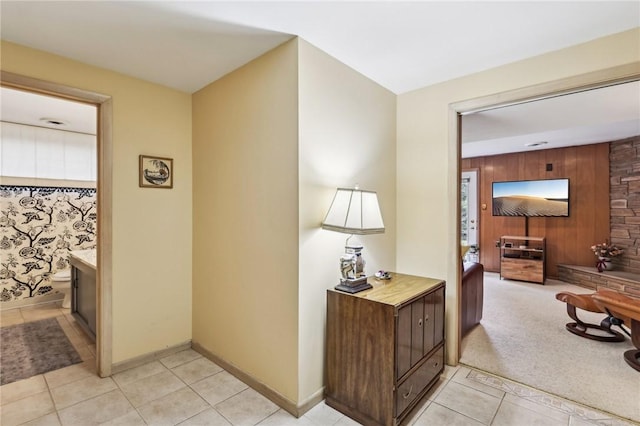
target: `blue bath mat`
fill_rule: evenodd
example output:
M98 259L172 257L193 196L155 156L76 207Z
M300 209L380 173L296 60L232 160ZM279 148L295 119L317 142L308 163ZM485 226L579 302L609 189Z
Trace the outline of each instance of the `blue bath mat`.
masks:
M83 361L71 343L55 318L41 320L4 327L0 328L0 384L3 385L78 363Z

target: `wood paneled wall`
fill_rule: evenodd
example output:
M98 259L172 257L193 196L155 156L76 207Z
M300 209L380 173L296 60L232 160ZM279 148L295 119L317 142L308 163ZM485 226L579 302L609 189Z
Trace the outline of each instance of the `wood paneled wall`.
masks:
M569 218L529 218L529 236L545 237L547 250L546 264L548 277L557 277L557 264L595 266L596 260L590 246L609 238L609 142L590 145L463 159L461 164L462 170L479 169L479 181L480 261L488 271L499 272L499 251L495 244L502 235L525 235L525 217L502 217L492 216L492 181L502 181L565 178L570 179L570 191ZM546 164L552 164L552 171L546 171Z

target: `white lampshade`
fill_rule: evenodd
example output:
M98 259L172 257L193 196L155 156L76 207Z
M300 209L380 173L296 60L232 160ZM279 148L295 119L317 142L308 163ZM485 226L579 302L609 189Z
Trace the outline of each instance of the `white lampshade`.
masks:
M383 233L385 229L379 206L376 192L353 189L338 188L328 212L322 224L322 228L344 233L362 235L379 233Z

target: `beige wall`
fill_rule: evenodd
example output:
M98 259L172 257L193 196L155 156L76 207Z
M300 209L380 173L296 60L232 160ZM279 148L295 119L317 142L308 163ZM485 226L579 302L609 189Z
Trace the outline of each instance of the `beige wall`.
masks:
M111 96L113 100L113 271L113 342L112 361L116 363L188 341L191 336L191 268L192 190L190 169L191 159L191 95L40 51L2 41L2 70ZM149 154L173 158L175 170L174 188L170 190L138 188L138 154Z
M298 401L298 150L297 40L293 40L271 51L193 94L193 136L194 220L193 341L208 351L232 364L292 402Z
M346 235L321 230L320 225L337 187L355 185L378 191L387 231L384 235L362 237L369 271L395 267L395 95L369 80L302 40L292 40L194 94L194 284L193 341L207 350L229 362L283 396L295 407L322 396L324 377L324 334L326 289L334 286L338 279L338 258L344 250Z
M320 225L331 203L337 187L352 187L359 183L360 188L377 191L386 230L384 234L355 237L364 245L365 272L371 274L380 269L395 270L395 236L396 232L395 195L395 164L396 100L395 95L301 39L299 45L299 133L299 219L300 227L299 250L300 256L299 287L299 401L303 403L322 391L324 380L326 289L335 287L339 278L338 258L344 253L345 241L348 235L320 229Z
M449 139L450 126L448 109L451 103L578 75L640 60L640 28L590 42L407 93L398 97L398 173L397 177L398 191L397 217L398 225L397 267L404 272L445 278L447 282L447 336L448 362L455 362L457 347L455 330L457 322L455 284L460 269L455 254L456 246L456 212L458 195L455 190L459 172L455 149L451 149Z
M193 340L299 405L320 392L323 381L325 293L338 279L337 263L346 236L318 228L336 187L355 185L378 192L387 233L359 238L365 246L368 273L386 269L448 279L447 330L449 362L457 350L453 330L457 322L455 286L458 272L455 256L458 166L449 143L448 107L451 103L640 60L640 33L638 29L429 87L396 97L303 41L292 40L192 95L9 43L2 42L2 69L8 71L113 96L113 361L118 362L189 340L193 323ZM175 178L173 190L140 189L137 185L137 158L142 153L174 158ZM193 249L193 317L191 291ZM193 148L193 177L189 173Z

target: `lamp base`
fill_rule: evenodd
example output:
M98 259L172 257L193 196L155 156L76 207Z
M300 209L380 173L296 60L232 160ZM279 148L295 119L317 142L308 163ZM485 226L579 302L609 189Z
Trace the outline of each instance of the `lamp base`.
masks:
M335 287L335 289L341 291L353 294L372 288L373 286L367 282L367 277L362 277L357 279L353 279L341 280L340 284Z

